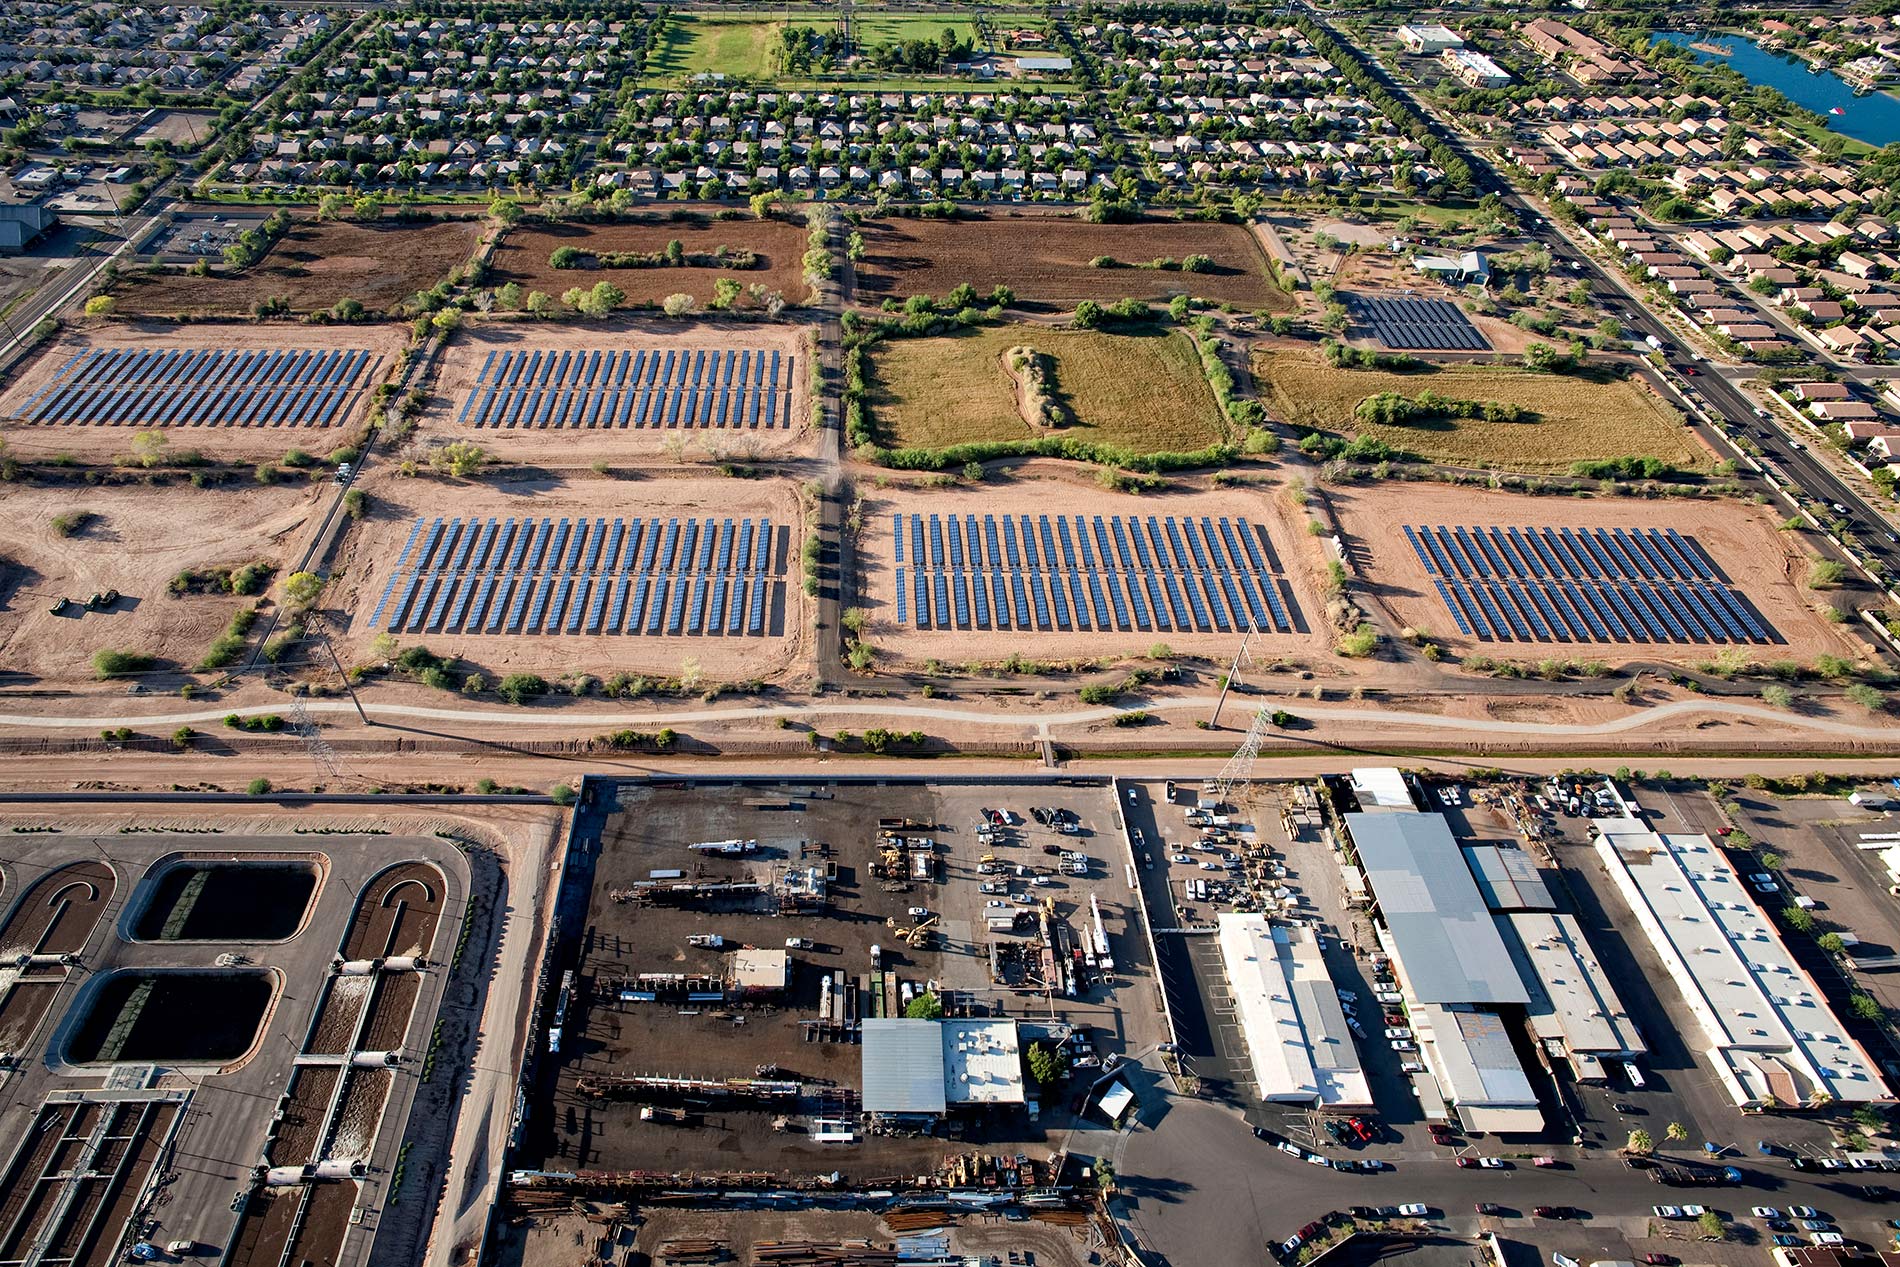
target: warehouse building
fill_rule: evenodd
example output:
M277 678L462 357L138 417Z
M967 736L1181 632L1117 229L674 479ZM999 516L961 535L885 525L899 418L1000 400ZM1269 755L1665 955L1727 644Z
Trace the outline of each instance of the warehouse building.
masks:
M1544 1128L1534 1089L1514 1049L1501 1009L1521 1013L1531 999L1460 847L1442 814L1381 812L1348 814L1345 819L1372 894L1382 943L1404 995L1421 1057L1429 1072L1413 1081L1427 1115L1444 1117L1447 1104L1468 1129L1507 1134L1537 1132Z
M1684 1035L1702 1054L1734 1101L1749 1109L1891 1100L1868 1054L1848 1033L1814 981L1796 961L1724 854L1704 835L1657 835L1636 818L1595 819L1598 855L1683 997L1702 1040L1686 1025Z
M1465 846L1464 855L1486 905L1491 912L1555 911L1557 904L1533 857L1523 849L1489 845Z
M1023 1105L1026 1099L1021 1046L1016 1022L1003 1020L959 1020L937 1021L871 1017L861 1023L862 1106L865 1113L882 1119L923 1123L960 1111L977 1111Z
M1531 1032L1551 1058L1567 1060L1579 1081L1597 1083L1607 1080L1604 1061L1634 1058L1646 1054L1646 1046L1574 916L1541 910L1525 910L1494 916L1530 997L1526 1017Z
M1465 42L1457 33L1442 25L1430 24L1408 24L1398 27L1396 36L1407 51L1415 55L1438 54L1447 50L1463 48Z
M1315 935L1311 929L1271 924L1263 914L1229 913L1218 916L1218 941L1228 982L1233 992L1258 1094L1265 1101L1305 1104L1331 1109L1371 1108L1372 1098L1346 1019Z

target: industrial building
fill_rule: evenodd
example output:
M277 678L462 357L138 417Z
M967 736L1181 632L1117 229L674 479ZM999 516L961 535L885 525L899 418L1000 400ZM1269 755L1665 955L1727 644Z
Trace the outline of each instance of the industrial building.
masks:
M768 1000L781 996L790 984L791 962L788 950L748 948L733 953L730 960L729 976L731 996L739 1000Z
M1891 1100L1867 1052L1848 1033L1814 981L1796 961L1724 854L1704 835L1655 834L1636 818L1594 819L1599 857L1676 985L1703 1036L1700 1044L1686 1025L1685 1036L1698 1047L1735 1103L1747 1108Z
M1403 772L1393 767L1354 768L1350 773L1350 786L1362 810L1366 812L1388 811L1413 812L1418 808Z
M1605 1082L1604 1062L1642 1056L1648 1049L1573 915L1541 910L1525 910L1494 916L1531 999L1526 1009L1529 1028L1550 1058L1568 1060L1578 1081Z
M1465 42L1458 34L1446 27L1434 24L1406 24L1397 29L1396 36L1407 51L1415 55L1441 53L1447 50L1463 48Z
M1544 911L1556 910L1557 904L1533 857L1523 849L1487 844L1463 847L1465 858L1487 906L1493 912Z
M1258 1093L1263 1100L1313 1105L1330 1109L1370 1108L1373 1100L1343 1010L1314 933L1310 929L1271 924L1265 915L1229 912L1218 915L1218 940L1226 976L1233 993Z
M1440 1115L1439 1102L1450 1105L1467 1128L1507 1134L1537 1132L1544 1127L1535 1092L1514 1048L1499 1009L1525 1010L1531 999L1462 851L1442 814L1388 811L1344 816L1379 917L1379 935L1404 995L1427 1075L1416 1075L1413 1082L1428 1115Z
M57 225L57 215L39 203L0 204L0 256L20 253Z
M1020 1038L1014 1020L918 1020L894 1018L867 1018L861 1022L862 1107L865 1113L879 1118L920 1121L936 1119L956 1111L1021 1106L1026 1100Z

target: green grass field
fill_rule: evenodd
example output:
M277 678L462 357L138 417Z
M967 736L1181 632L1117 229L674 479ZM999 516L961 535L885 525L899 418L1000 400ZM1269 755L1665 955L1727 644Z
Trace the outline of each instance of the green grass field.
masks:
M1638 381L1602 376L1560 376L1505 367L1459 366L1419 373L1334 369L1315 353L1300 351L1260 351L1251 362L1259 396L1273 417L1298 425L1336 433L1368 435L1428 461L1536 472L1563 472L1576 461L1650 455L1684 469L1708 469L1713 461L1675 414ZM1363 398L1383 391L1415 396L1427 389L1446 398L1513 403L1535 415L1534 420L1515 422L1437 419L1414 426L1360 425L1353 412Z
M1225 438L1223 417L1191 343L1184 334L1142 326L1127 334L1011 325L935 337L890 339L872 348L872 413L892 447L940 448L969 441L1030 439L1038 435L1074 436L1146 452L1198 450ZM1014 381L1002 362L1005 350L1023 343L1055 358L1057 384L1077 423L1056 431L1033 431L1017 410Z
M721 74L735 78L767 80L775 78L770 53L784 25L809 26L830 34L836 26L836 14L819 11L782 13L674 14L668 20L662 43L648 60L647 75L651 80L678 81L700 74ZM857 18L857 41L864 48L910 40L935 41L946 28L961 40L974 40L974 22L966 18L874 13ZM814 79L785 80L786 85L831 82L876 82L885 87L903 88L918 77L886 80L863 74L840 74ZM1000 25L1031 21L1031 15L1002 13L993 18ZM931 80L919 86L941 88L942 80Z

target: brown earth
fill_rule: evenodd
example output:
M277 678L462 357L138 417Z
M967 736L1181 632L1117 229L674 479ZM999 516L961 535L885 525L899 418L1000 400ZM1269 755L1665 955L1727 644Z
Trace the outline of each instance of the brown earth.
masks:
M1408 524L1594 528L1672 528L1697 541L1729 584L1742 592L1784 643L1747 648L1756 660L1810 660L1819 655L1853 655L1861 649L1857 641L1819 615L1810 602L1821 600L1804 586L1808 563L1794 536L1778 531L1773 515L1738 502L1587 498L1550 499L1431 484L1406 484L1401 499L1392 485L1327 490L1352 552L1366 566L1374 597L1391 612L1395 626L1426 630L1453 648L1499 658L1533 660L1554 656L1604 660L1612 664L1632 660L1707 661L1722 649L1716 646L1672 644L1485 642L1461 636L1402 530Z
M259 263L241 273L225 274L219 265L209 277L192 277L181 267L157 275L127 274L111 289L121 312L144 315L249 316L259 302L280 296L288 299L295 314L326 310L345 297L355 298L372 313L389 312L420 290L429 289L472 255L483 227L481 219L470 218L418 223L387 220L373 224L298 221Z
M1241 225L1161 220L1124 224L1091 224L1076 217L1017 213L957 221L904 219L864 222L865 255L856 265L858 294L867 303L924 293L940 297L966 281L985 295L998 283L1012 289L1023 307L1067 307L1084 298L1107 302L1126 297L1160 301L1181 293L1248 308L1291 309L1291 299L1270 280L1267 257L1252 233ZM1212 257L1212 271L1200 273L1134 267L1163 257L1178 261L1196 253ZM1093 268L1089 261L1103 255L1118 261L1121 267Z
M803 304L809 292L802 275L807 231L787 221L750 219L714 220L704 213L680 212L685 219L652 218L636 222L596 225L521 226L508 232L494 256L490 279L495 286L510 282L557 297L574 286L588 287L608 279L626 295L623 306L654 305L673 293L690 293L703 308L713 296L715 280L729 278L748 288L756 282L783 295L788 306ZM711 255L720 246L754 251L760 259L753 268L672 267L555 269L548 261L554 249L569 245L584 253L664 251L671 240L679 240L687 255Z

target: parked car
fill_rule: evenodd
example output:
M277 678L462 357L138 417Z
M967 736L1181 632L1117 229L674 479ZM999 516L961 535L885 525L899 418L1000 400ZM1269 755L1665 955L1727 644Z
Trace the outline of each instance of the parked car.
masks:
M1681 1220L1684 1216L1684 1212L1680 1207L1672 1205L1657 1205L1652 1207L1652 1214L1657 1218L1667 1220Z
M1491 1216L1497 1215L1500 1211L1500 1207L1497 1204L1489 1202L1481 1202L1476 1204L1474 1208L1476 1213L1480 1215Z
M1651 1251L1645 1254L1642 1259L1643 1263L1652 1265L1652 1267L1673 1267L1681 1261L1674 1256L1667 1253Z
M1781 1213L1776 1207L1755 1206L1751 1209L1751 1215L1758 1218L1767 1219L1778 1219Z
M1507 1164L1504 1160L1494 1157L1485 1157L1480 1159L1480 1167L1487 1169L1503 1169L1507 1168Z
M1470 1157L1459 1157L1455 1159L1455 1163L1460 1169L1467 1169L1478 1168L1478 1159Z
M1399 1206L1398 1210L1400 1217L1428 1217L1431 1208L1422 1203L1407 1203Z
M795 950L811 950L815 944L812 939L803 937L790 937L785 939L785 948Z

